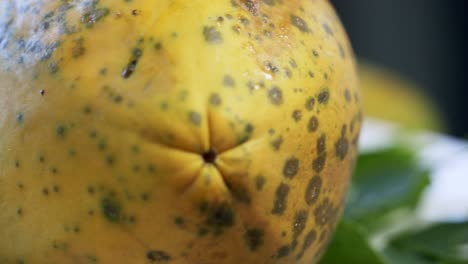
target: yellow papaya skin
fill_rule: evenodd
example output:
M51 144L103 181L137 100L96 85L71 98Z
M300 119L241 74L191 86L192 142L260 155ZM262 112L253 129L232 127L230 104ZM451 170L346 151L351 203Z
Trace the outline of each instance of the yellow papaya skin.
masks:
M345 32L329 2L324 0L190 0L1 0L0 5L0 264L87 264L172 263L177 264L316 263L324 251L341 213L343 202L356 157L356 149L362 116L354 56Z

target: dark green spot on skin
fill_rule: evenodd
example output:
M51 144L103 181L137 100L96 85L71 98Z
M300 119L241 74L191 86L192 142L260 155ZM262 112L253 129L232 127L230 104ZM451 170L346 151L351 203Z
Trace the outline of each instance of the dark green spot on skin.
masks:
M295 177L298 172L299 168L299 161L297 158L293 157L290 157L285 163L283 167L283 176L286 178L291 179Z
M324 30L328 35L333 36L334 34L333 30L331 28L328 23L323 23L322 25Z
M308 131L312 133L312 132L316 132L319 126L319 122L317 117L316 116L312 116L309 120L308 125Z
M263 188L266 182L266 178L262 175L258 175L255 179L255 184L257 191L261 191Z
M48 64L48 70L51 75L56 74L58 72L59 68L58 62L52 62Z
M325 90L321 91L318 95L318 102L321 104L325 104L329 101L330 95L328 90Z
M289 245L286 245L281 247L277 250L276 257L278 259L283 258L289 256L291 249Z
M308 72L310 78L314 78L315 76L315 74L311 71Z
M307 24L303 19L298 16L294 15L291 15L290 17L291 23L301 31L301 32L308 33L310 32L310 30Z
M175 218L174 221L175 224L180 227L184 226L185 222L185 219L183 217L179 216Z
M326 149L326 135L324 134L321 135L319 139L317 139L316 147L317 149L317 153L320 154L324 153Z
M314 49L313 51L312 49L312 53L314 57L319 57L319 55L320 55L318 51Z
M305 228L307 223L308 217L308 211L306 210L301 210L297 212L296 213L294 217L292 232L293 232L293 239L296 240L301 234Z
M18 208L17 211L16 210L18 216L22 216L23 214L23 209L22 208Z
M90 11L85 13L81 18L81 22L85 24L87 28L92 28L95 23L96 23L105 17L109 14L109 9L107 8L97 8L95 7L97 6L93 5L91 10Z
M346 59L346 54L345 50L343 46L339 41L338 43L338 47L340 55L342 59Z
M48 196L49 195L49 191L48 188L43 188L42 192L44 196Z
M272 87L268 92L268 97L270 101L273 105L281 105L283 102L283 97L282 92L279 88L279 87L274 86L276 87Z
M307 110L312 111L314 109L315 103L315 99L312 97L311 97L307 99L305 106Z
M275 74L279 72L279 69L269 61L265 61L264 64L265 68L267 71Z
M342 160L344 160L348 152L349 148L349 142L347 138L346 137L346 132L347 128L345 124L342 128L342 131L341 136L335 144L335 152L336 156L340 158Z
M106 158L106 162L108 166L113 166L115 162L115 158L111 155L108 155Z
M310 180L307 185L304 198L305 198L306 203L310 206L312 205L319 199L321 191L322 185L322 180L319 176L315 176L310 179Z
M161 42L158 42L154 44L154 46L155 50L160 51L163 47Z
M222 102L221 99L221 98L218 93L215 93L211 94L211 95L209 99L210 104L213 106L220 106Z
M85 106L83 110L83 113L87 115L91 114L92 112L92 110L90 106Z
M203 34L205 41L206 41L211 44L220 44L224 41L223 40L221 33L214 27L210 26L211 27L205 26L203 29Z
M299 122L302 118L302 111L298 110L294 110L292 114L292 118L293 118L295 122Z
M248 123L247 123L244 128L244 130L240 138L239 143L240 144L242 144L248 141L251 137L254 130L254 126L252 124Z
M190 111L188 115L189 117L189 119L192 124L196 126L200 126L202 121L202 117L201 117L200 113L194 111Z
M56 127L55 132L55 133L58 137L63 138L66 136L67 130L65 126L64 125L60 125Z
M272 145L273 150L277 151L280 150L281 146L283 143L283 138L284 137L280 136L271 142L271 147Z
M120 221L122 216L122 211L121 204L116 200L112 198L103 198L101 202L101 211L106 220L112 223L116 223Z
M315 230L312 230L308 232L304 239L304 240L301 251L300 252L296 257L296 260L300 260L303 256L306 250L315 242L317 235Z
M226 185L229 190L236 201L249 205L251 202L250 192L249 191L246 186L242 185L243 184L234 183L227 181L226 180Z
M201 207L202 212L206 215L205 225L209 228L213 230L214 234L217 235L221 234L224 229L231 227L234 225L235 218L233 209L227 204L223 204L212 206L207 206L204 211Z
M235 80L229 75L225 75L223 79L223 85L226 87L231 87L231 88L235 86Z
M259 247L263 245L264 241L264 231L261 229L255 228L253 229L249 229L245 232L244 237L246 244L250 251L256 251Z
M254 16L256 16L258 15L258 11L259 5L257 1L251 0L241 0L242 5Z
M16 121L18 124L22 124L24 120L24 114L20 113L19 112L16 116Z
M20 167L20 162L21 161L17 160L15 162L15 167L18 168Z
M82 37L72 41L74 42L74 46L72 48L72 56L73 58L77 58L82 56L85 54L86 50L84 46L84 38Z
M331 225L337 213L337 210L333 208L332 204L328 198L325 198L314 211L315 221L318 225L323 226L327 225L327 224Z
M277 188L275 193L273 209L272 209L271 213L277 215L282 215L286 209L287 205L287 197L289 193L290 189L290 188L287 184L283 183L281 183Z
M326 153L322 153L317 156L317 158L313 160L312 166L313 170L317 173L319 173L324 169L326 161Z
M165 262L169 262L172 258L167 252L159 250L151 250L146 253L146 257L149 261L154 262L162 263Z

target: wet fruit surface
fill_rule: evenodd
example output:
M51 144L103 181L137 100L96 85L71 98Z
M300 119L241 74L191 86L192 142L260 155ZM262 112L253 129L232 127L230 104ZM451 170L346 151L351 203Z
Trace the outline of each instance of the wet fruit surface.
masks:
M353 55L344 31L328 1L225 0L221 1L148 1L144 0L24 1L7 0L0 3L0 236L0 263L191 263L195 264L244 263L314 263L322 253L341 213L342 203L354 163L361 119L360 106Z

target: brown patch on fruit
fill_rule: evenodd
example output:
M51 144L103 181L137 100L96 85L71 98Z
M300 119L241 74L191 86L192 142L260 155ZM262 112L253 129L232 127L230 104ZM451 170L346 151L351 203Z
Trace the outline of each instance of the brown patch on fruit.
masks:
M322 180L320 176L315 176L310 179L308 184L306 188L305 195L304 197L306 202L309 206L313 205L319 198L320 197L321 189L323 184Z
M286 183L281 183L277 188L275 194L273 209L272 209L271 213L277 215L282 215L286 209L287 205L287 199L290 189L289 185L285 184Z

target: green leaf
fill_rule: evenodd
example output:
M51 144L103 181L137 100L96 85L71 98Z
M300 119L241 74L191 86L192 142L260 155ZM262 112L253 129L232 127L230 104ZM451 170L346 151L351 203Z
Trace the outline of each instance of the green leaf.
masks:
M402 251L411 252L416 255L437 261L432 263L468 263L468 222L463 223L439 224L421 231L415 232L410 232L400 235L390 242L390 247Z
M372 153L362 154L359 156L348 199L344 217L356 221L364 226L369 230L379 227L380 222L389 212L402 207L415 208L424 189L430 184L429 173L421 169L418 165L412 151L401 147L395 147Z
M319 263L320 264L391 264L386 262L382 255L373 249L370 245L367 237L365 231L361 229L358 225L350 221L343 220L339 224L327 251Z

